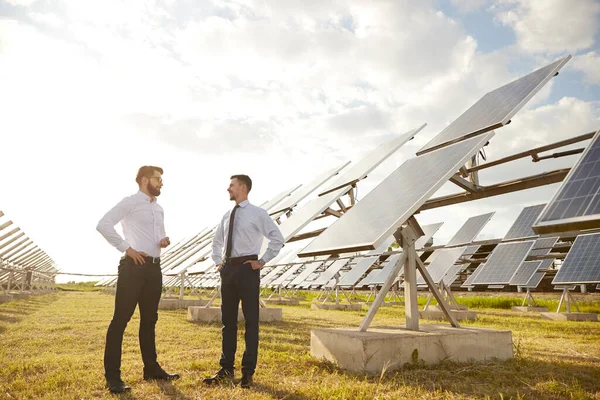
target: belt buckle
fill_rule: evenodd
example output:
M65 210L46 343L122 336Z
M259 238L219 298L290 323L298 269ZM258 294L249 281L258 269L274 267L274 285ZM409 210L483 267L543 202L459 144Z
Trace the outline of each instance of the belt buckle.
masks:
M160 258L158 257L151 257L152 261L153 264L157 264L160 260Z

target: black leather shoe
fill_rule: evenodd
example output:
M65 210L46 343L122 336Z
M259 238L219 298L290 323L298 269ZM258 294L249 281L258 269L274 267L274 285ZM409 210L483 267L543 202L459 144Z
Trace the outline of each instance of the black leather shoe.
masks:
M242 376L240 383L240 386L243 388L250 388L253 382L253 375L244 373Z
M152 371L148 371L144 370L144 377L143 379L147 381L150 380L175 380L180 378L180 374L170 374L165 371L161 368Z
M213 376L208 378L204 378L203 381L206 384L212 384L219 383L225 380L232 380L234 375L234 371L223 368L222 368Z
M123 393L123 392L131 390L132 389L121 380L120 379L118 380L107 380L107 384L108 388L111 393Z

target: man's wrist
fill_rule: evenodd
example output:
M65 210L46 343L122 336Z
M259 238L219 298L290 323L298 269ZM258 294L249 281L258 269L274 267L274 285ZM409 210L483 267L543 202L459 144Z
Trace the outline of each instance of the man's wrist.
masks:
M263 259L262 259L258 260L258 261L262 268L263 267L264 267L266 263Z

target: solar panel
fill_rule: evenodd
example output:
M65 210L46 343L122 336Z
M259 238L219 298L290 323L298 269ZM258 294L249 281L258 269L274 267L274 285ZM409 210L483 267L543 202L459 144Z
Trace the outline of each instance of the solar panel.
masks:
M600 263L598 258L600 253L600 233L588 234L577 236L570 250L553 280L552 284L557 285L561 285L591 283L600 283Z
M302 265L303 264L298 264L290 266L285 272L284 272L278 277L270 283L270 286L277 286L282 284L292 276Z
M463 271L467 266L467 264L457 263L448 269L442 278L443 283L447 286L452 285L457 278L459 273ZM467 246L464 251L461 255L461 257L470 257L478 251L480 247L478 244L473 246Z
M366 277L361 280L356 286L357 287L361 287L365 286L370 285L370 283L376 275L377 276L381 271L381 269L376 269L378 270L373 270L368 273Z
M350 187L344 187L321 197L316 198L294 211L294 213L279 226L279 228L286 242L293 237L303 228L311 222L324 211L333 203L349 191Z
M298 274L295 278L290 284L290 286L295 286L300 284L319 267L323 264L320 260L319 262L314 262L306 263L304 266L304 270Z
M479 265L467 278L463 284L462 283L461 287L470 287L474 286L473 282L477 277L482 270L482 265Z
M380 285L384 284L390 274L391 274L402 254L394 254L388 258L383 264L383 268L379 272L379 274L375 275L369 283L371 285ZM398 275L403 275L403 268L399 271Z
M340 171L350 163L349 161L337 167L329 170L319 176L307 184L303 185L269 211L271 215L289 210L296 206L301 201L325 183L329 179L336 175Z
M478 151L492 138L493 132L485 135L466 140L420 157L409 159L370 192L341 218L335 222L304 249L300 252L301 256L350 252L373 249L390 236L418 210L432 194L436 191Z
M359 259L357 263L354 265L350 271L342 276L338 284L340 286L354 286L357 282L370 267L378 260L379 256L371 256Z
M569 173L553 198L543 211L533 228L537 233L560 232L574 230L580 230L600 227L600 129L596 133L578 161Z
M518 268L525 259L534 245L534 240L514 243L502 243L498 244L481 268L483 268L472 283L476 285L504 284L508 284Z
M267 211L269 211L275 206L279 203L285 198L289 196L301 186L301 184L290 189L285 190L280 193L270 200L265 203L264 203L259 207L264 209Z
M424 233L424 236L420 237L415 243L415 249L420 249L424 247L431 238L440 228L443 224L443 222L439 223L427 225L422 226L421 228Z
M342 260L337 260L332 263L326 270L321 273L317 279L313 282L312 286L319 286L327 284L348 262L348 259L340 259Z
M519 286L523 286L527 284L531 278L538 270L542 264L541 260L536 261L524 261L510 281L508 285Z
M446 246L453 246L471 243L489 221L496 212L493 212L469 218L465 223L454 236L447 244Z
M516 239L538 236L533 230L532 227L546 205L547 204L539 204L533 206L525 207L521 212L505 236L503 240Z
M420 127L409 131L393 139L382 144L358 162L343 172L331 183L327 185L327 189L323 190L319 195L323 195L337 189L357 182L363 179L372 171L401 147L410 140L427 125L425 123Z
M568 55L548 65L492 91L487 93L466 111L423 147L416 155L420 155L433 150L506 125L515 114L568 62L572 56Z
M532 256L543 256L549 254L559 238L557 237L548 237L542 238L536 240L533 248L529 255Z
M534 273L531 277L525 284L521 286L525 288L535 288L539 285L546 274L545 270L551 267L555 259L543 259L538 267L538 271Z
M466 247L457 247L459 248L445 249L441 249L435 250L431 257L431 261L427 269L434 283L439 283L448 269L454 265L459 258L465 251ZM419 270L417 272L417 285L427 285Z

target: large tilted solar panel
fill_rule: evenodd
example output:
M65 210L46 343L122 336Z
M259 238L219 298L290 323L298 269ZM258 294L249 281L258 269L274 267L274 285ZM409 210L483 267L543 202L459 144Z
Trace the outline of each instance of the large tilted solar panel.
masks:
M569 55L533 72L492 91L485 95L421 149L416 155L420 155L438 148L506 125L510 120L572 57Z
M415 243L415 249L420 249L424 247L431 238L440 228L443 224L443 222L439 223L438 223L427 225L423 225L421 228L424 233L424 235L418 239Z
M530 281L539 269L544 269L549 267L552 265L553 259L546 259L542 260L538 260L526 261L521 264L510 281L508 285L530 287ZM557 237L550 237L546 238L541 238L536 240L534 245L528 256L541 256L549 254L559 238ZM539 280L541 281L545 273L541 273ZM537 283L536 285L533 287L537 287Z
M523 286L527 284L531 278L540 268L543 261L540 260L536 261L524 261L510 281L508 285L519 286Z
M508 284L521 264L526 258L533 247L535 242L532 240L528 241L513 243L502 243L498 244L481 268L483 269L472 282L475 285L487 285Z
M301 186L302 185L298 185L294 187L283 191L270 200L262 204L260 207L270 212L272 208L282 201L285 198L289 196Z
M439 283L442 279L447 270L453 266L464 252L467 247L458 247L456 248L435 250L431 258L431 260L427 269L434 283ZM417 270L417 285L426 285L426 283L420 272Z
M489 133L441 149L423 156L410 159L405 162L352 208L341 218L335 222L304 249L300 252L301 256L337 253L346 253L377 248L380 243L391 235L403 224L458 170L491 139L494 133Z
M326 185L326 189L320 192L320 196L337 189L357 182L363 179L372 171L401 147L410 140L427 125L425 124L420 127L409 131L397 137L382 144L358 162L354 164L349 168L341 173L334 181Z
M505 236L503 240L533 237L538 235L533 231L532 227L546 205L547 204L540 204L538 205L530 206L523 209Z
M290 196L283 199L280 203L275 205L269 212L271 215L287 211L287 210L291 209L325 183L329 179L336 175L351 162L348 161L341 165L327 171L308 183L303 185L297 190L294 191Z
M543 211L533 228L537 233L560 232L596 228L600 227L600 129L594 136L579 160L569 173L553 198Z
M447 244L446 246L453 246L471 243L495 214L495 212L485 214L469 218L465 223L454 236Z
M600 263L599 259L600 251L600 233L588 234L577 236L570 250L551 284L558 285L593 283L600 283Z

